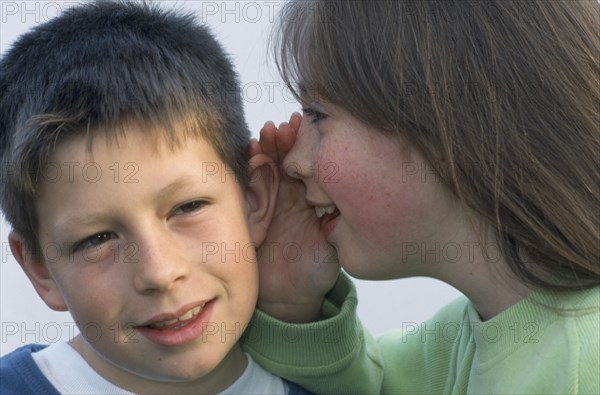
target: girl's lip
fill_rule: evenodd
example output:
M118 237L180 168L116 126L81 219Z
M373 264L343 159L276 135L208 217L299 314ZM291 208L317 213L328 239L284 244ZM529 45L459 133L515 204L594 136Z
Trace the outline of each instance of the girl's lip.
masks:
M321 220L321 228L326 239L328 239L331 234L334 230L338 222L340 216L340 212L336 208L336 211L332 214L325 214Z
M188 321L182 322L183 326L179 325L169 326L162 328L157 328L146 325L133 328L151 342L166 347L174 347L184 345L190 343L203 336L206 329L210 324L210 318L217 299L213 299L205 304L199 314ZM156 316L162 319L163 315ZM186 311L185 309L182 314Z
M309 206L313 207L335 207L335 211L331 214L324 214L320 219L321 230L322 230L326 239L327 239L334 229L338 221L341 214L338 207L332 202L322 202L317 200L310 197L306 197L306 201Z
M306 202L309 206L313 207L317 206L318 207L325 207L329 206L334 205L334 203L328 202L320 202L316 200L314 200L308 197L306 197Z

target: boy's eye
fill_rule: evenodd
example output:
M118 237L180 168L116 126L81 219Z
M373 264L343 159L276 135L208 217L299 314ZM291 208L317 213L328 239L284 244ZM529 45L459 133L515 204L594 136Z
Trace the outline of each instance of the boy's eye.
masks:
M196 200L184 204L177 207L173 212L173 214L186 214L194 212L199 210L204 207L207 203L206 201L200 200Z
M100 232L77 243L72 251L77 251L83 249L97 247L117 237L116 233L111 232L108 231L104 232Z
M303 115L304 117L308 117L312 118L311 121L312 123L316 123L326 118L327 118L327 114L318 111L311 108L304 108L302 109Z

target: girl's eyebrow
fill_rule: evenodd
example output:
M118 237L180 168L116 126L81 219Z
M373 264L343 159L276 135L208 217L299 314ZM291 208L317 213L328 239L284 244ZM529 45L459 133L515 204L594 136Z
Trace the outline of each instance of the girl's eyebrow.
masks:
M320 112L325 112L326 110L324 106L316 99L315 99L311 101L309 107L314 110L316 110Z
M298 91L301 97L306 96L308 92L307 93L306 85L303 83L298 83Z
M317 90L313 90L312 92L308 89L304 83L299 83L298 86L298 91L300 95L299 99L303 105L308 105L312 103L319 103L319 98L320 96L318 91Z
M310 104L312 100L307 90L306 90L304 85L300 85L299 92L299 100L301 105L306 106Z

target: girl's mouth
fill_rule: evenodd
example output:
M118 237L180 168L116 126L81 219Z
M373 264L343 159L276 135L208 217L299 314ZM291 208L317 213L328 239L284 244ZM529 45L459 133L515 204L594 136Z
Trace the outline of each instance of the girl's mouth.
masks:
M321 228L327 237L334 229L336 223L335 219L337 219L340 214L340 212L335 205L331 205L327 206L315 206L315 212L318 218L321 222Z
M315 206L315 210L317 217L317 218L321 219L322 218L326 215L331 215L335 213L337 211L339 215L339 212L336 206L334 205L331 205L323 207L317 206Z

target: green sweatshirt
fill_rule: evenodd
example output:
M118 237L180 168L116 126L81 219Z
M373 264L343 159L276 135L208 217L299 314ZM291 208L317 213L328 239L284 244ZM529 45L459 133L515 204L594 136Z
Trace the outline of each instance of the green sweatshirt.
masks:
M355 288L347 275L342 275L323 305L323 321L307 324L286 324L257 310L245 335L244 346L256 361L275 374L295 382L318 394L393 394L434 393L511 394L600 394L600 287L582 291L563 293L535 291L526 298L490 320L482 322L472 304L464 297L450 303L425 323L405 322L400 329L375 339L363 328L356 316L357 297Z

